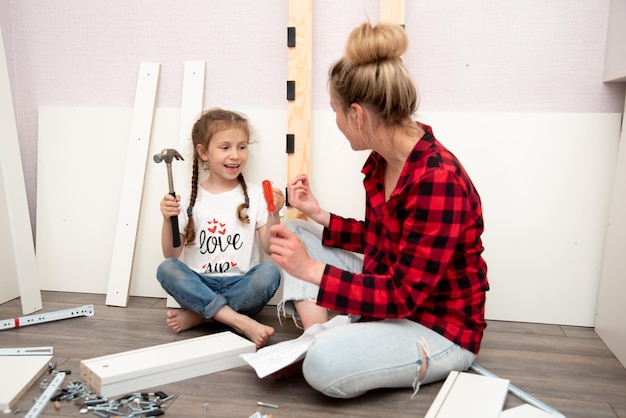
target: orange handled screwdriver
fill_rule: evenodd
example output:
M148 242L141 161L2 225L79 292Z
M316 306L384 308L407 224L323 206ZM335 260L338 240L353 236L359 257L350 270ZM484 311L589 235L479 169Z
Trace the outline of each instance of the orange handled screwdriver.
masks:
M271 214L272 218L272 223L276 225L275 214L274 216L275 209L273 193L271 182L268 180L264 180L262 183L264 196L267 206L267 211Z
M270 181L265 179L262 183L264 196L265 199L267 204L267 208L268 212L273 213L275 212L275 208L273 194L272 186Z

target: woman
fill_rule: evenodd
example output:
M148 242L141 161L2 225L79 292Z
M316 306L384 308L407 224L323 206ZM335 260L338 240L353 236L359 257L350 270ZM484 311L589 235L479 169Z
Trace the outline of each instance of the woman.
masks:
M299 175L288 183L288 203L324 228L320 235L312 223L297 221L270 227L270 250L272 259L284 270L284 298L278 308L295 315L305 328L329 319L329 310L360 317L358 321L326 331L318 336L309 349L302 365L303 376L312 387L331 397L352 398L376 388L411 387L416 394L420 385L445 379L451 370L467 370L478 353L485 325L484 314L485 294L488 288L482 241L483 221L480 197L466 172L455 156L436 140L430 127L412 120L418 101L417 89L401 57L409 47L406 34L399 25L364 23L349 35L344 55L329 71L330 104L336 114L336 124L355 150L372 150L363 168L366 205L364 221L342 218L321 208L311 191L307 176Z

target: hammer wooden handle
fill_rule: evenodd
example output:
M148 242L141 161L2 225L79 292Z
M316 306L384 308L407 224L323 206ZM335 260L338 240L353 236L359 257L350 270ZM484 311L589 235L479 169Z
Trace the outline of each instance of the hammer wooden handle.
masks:
M179 231L178 216L171 216L170 218L171 222L172 234L173 243L173 247L181 247L180 233ZM175 192L172 192L169 194L175 197Z

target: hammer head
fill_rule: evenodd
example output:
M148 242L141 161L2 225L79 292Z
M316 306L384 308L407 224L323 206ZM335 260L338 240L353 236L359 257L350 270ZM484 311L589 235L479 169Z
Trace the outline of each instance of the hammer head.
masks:
M174 158L178 160L184 160L182 156L179 153L179 152L174 149L164 149L159 153L154 155L153 160L157 163L161 163L159 162L164 161L168 164L170 164Z

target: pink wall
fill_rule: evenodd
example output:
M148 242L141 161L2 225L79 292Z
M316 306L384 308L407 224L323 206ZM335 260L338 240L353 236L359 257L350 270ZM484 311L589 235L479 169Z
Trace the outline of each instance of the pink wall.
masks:
M37 115L39 106L100 106L133 107L138 65L148 61L162 64L157 107L179 107L184 61L203 60L207 62L205 102L206 106L253 107L261 109L284 109L287 68L286 30L288 19L288 0L241 0L223 1L189 0L3 0L0 4L0 24L5 45L32 222L35 218L37 149ZM524 112L619 113L623 111L624 83L604 84L602 78L609 0L531 0L522 2L510 0L446 1L406 0L406 29L413 43L405 59L416 77L422 96L421 111L474 112ZM368 18L374 22L378 19L379 0L356 1L314 0L313 109L327 109L326 74L329 65L340 56L346 36L352 28ZM68 158L94 158L79 155L75 149Z

